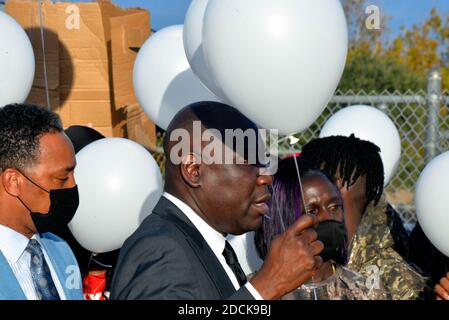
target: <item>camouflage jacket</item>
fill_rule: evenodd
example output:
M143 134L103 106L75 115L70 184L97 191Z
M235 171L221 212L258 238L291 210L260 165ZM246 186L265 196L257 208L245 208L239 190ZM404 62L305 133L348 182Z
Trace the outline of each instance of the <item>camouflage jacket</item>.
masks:
M408 264L404 258L394 249L395 242L391 233L392 227L392 223L386 212L388 205L384 197L382 197L377 206L369 205L358 227L349 247L349 253L348 268L357 272L368 278L375 286L383 286L391 295L394 300L399 300L416 299L426 287L427 279L418 272L415 268Z
M341 266L337 266L334 275L321 282L317 283L304 284L299 288L283 297L282 300L384 300L389 298L387 294L384 290L374 288L371 284L368 279L353 271Z

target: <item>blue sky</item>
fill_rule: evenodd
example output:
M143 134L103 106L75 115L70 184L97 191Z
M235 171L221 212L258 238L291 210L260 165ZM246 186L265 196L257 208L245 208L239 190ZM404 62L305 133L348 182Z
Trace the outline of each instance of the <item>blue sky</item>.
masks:
M386 15L390 17L389 26L393 33L399 32L401 26L411 27L414 24L419 24L425 21L430 16L430 12L433 7L437 8L442 13L449 13L449 0L379 0L375 1L369 1L381 7Z
M400 30L401 26L409 27L414 24L423 22L428 16L432 7L438 8L440 12L449 13L449 0L370 0L368 4L378 5L383 13L390 17L389 26L393 35L397 34ZM191 0L112 0L123 7L135 7L137 6L149 9L152 14L152 28L157 30L170 25L183 23L184 17ZM72 0L76 2L82 1L87 3L91 0Z

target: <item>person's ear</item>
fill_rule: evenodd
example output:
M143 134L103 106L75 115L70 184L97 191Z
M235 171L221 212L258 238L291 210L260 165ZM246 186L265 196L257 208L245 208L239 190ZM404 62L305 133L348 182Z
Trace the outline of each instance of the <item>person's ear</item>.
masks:
M1 176L1 180L3 187L8 194L15 197L20 196L20 189L19 187L21 178L19 174L16 170L12 169L7 169L2 172Z
M191 153L184 157L181 164L180 169L181 176L188 185L193 188L198 188L201 184L201 162L199 156L193 153Z

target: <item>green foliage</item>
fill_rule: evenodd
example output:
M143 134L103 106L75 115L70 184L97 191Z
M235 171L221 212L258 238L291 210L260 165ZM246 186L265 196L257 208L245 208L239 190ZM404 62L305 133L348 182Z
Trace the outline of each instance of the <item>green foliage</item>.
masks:
M345 92L351 90L355 92L362 91L369 92L373 91L382 92L386 90L392 92L396 91L405 92L409 90L415 91L424 90L426 86L426 76L411 70L408 66L398 63L391 58L383 56L376 56L368 54L356 54L347 64L345 70L339 85L339 90Z
M350 43L346 67L339 87L341 91L351 90L355 92L362 90L366 92L374 91L379 92L386 90L404 92L408 90L425 90L428 72L434 68L440 68L443 76L443 89L449 89L449 13L442 13L433 8L428 17L422 24L414 25L410 29L402 28L401 34L394 38L388 40L388 30L387 23L390 17L382 17L382 30L367 30L364 24L366 18L364 10L367 4L367 0L342 0L345 10L349 27Z

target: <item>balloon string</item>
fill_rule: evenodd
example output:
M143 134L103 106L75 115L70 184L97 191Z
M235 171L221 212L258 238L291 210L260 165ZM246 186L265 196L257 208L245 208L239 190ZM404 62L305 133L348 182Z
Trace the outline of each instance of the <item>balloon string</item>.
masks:
M91 260L98 264L99 265L107 269L110 268L114 267L113 266L109 264L104 264L95 259L96 258L91 257Z
M276 207L275 208L276 214L278 215L280 220L282 231L283 232L285 232L286 228L284 221L284 220L280 211L279 208L277 201L275 188L273 186L271 189L272 195L272 199L274 199L272 208Z
M43 63L44 79L45 83L45 87L47 103L48 110L51 110L51 105L49 93L49 89L47 71L46 58L45 47L44 30L43 25L42 4L41 0L38 0L38 8L40 19L40 25L41 41L42 45Z
M295 165L300 188L300 193L302 204L302 209L304 209L305 200L304 195L302 183L299 171L299 166L296 158L295 156L293 157ZM276 196L276 192L274 187L272 187L272 193L273 197L272 197L274 200L273 207L276 207L276 215L277 213L280 219L281 226L284 232L286 230L286 226L284 222L284 220L279 209L279 206L277 205ZM290 145L290 149L293 154L295 152L292 146L293 145Z
M303 212L305 212L305 200L303 187L301 178L300 176L299 167L298 163L297 158L295 155L295 150L294 150L292 145L290 145L290 150L293 155L297 176L300 188L300 193L302 205Z
M82 277L84 278L85 277L89 274L89 272L92 260L93 260L94 253L92 252L91 252L87 266L85 273Z
M290 146L290 150L293 156L294 161L297 175L300 188L300 192L302 204L302 210L304 214L305 212L305 200L303 186L302 181L300 176L299 167L298 163L297 158L295 155L295 150L293 149L293 145L291 142ZM314 300L318 300L315 286L313 289L314 299ZM312 277L312 281L314 282L314 277Z

